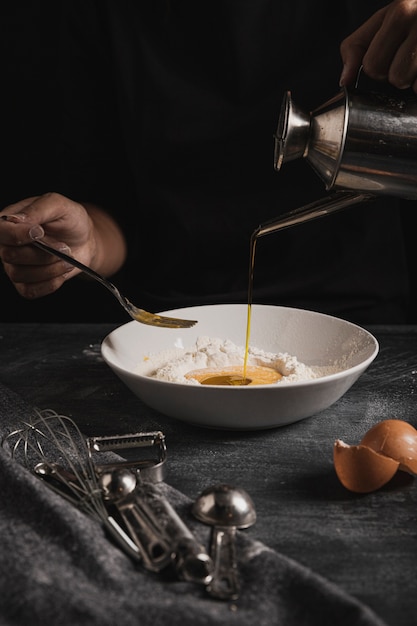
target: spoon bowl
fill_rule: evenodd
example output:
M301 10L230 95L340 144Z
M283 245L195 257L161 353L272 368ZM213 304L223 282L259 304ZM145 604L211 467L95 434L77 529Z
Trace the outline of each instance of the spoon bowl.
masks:
M242 489L225 484L220 484L213 487L209 487L203 491L193 505L193 513L195 517L204 523L209 525L222 526L228 527L232 526L239 529L247 528L255 523L256 519L256 511L252 500L248 494Z
M214 572L211 582L207 587L208 592L215 598L226 600L234 600L239 597L240 585L237 568L235 540L236 529L244 529L254 524L256 520L256 511L252 500L248 494L242 489L225 484L218 484L204 490L193 504L192 511L195 517L200 521L212 527L210 553L214 566Z
M105 499L112 501L125 497L134 491L137 485L137 477L132 471L119 469L104 472L100 475L99 484L103 492L103 495Z

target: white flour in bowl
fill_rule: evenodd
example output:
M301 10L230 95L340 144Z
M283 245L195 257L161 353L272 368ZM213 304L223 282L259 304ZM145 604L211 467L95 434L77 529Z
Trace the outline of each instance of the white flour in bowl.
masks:
M230 341L203 336L198 338L195 345L191 348L176 348L154 354L147 355L144 359L135 369L136 374L170 382L182 383L192 385L200 385L201 383L194 379L189 379L184 376L192 370L206 369L216 369L220 370L232 366L244 366L245 348L237 345ZM286 353L272 353L253 347L249 347L247 365L268 367L274 369L282 374L282 378L273 384L282 384L316 379L340 371L340 367L334 366L324 367L308 366L300 362L296 357Z

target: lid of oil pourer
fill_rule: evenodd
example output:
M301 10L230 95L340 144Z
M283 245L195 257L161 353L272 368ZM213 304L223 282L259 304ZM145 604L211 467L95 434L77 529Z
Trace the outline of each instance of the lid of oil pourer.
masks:
M294 105L291 96L291 92L287 91L283 99L275 137L274 166L277 171L281 168L282 164L286 161L290 161L304 156L308 147L311 120L310 116Z
M278 171L284 162L291 161L300 158L304 158L322 179L328 190L332 188L337 178L345 140L349 113L347 90L344 89L334 97L310 113L306 113L294 104L291 98L291 92L287 92L283 100L275 140L274 166Z

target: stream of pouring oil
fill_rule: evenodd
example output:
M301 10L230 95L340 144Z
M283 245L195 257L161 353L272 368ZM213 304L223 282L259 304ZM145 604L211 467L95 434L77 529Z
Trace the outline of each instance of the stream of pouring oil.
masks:
M256 245L259 238L265 235L312 220L319 217L323 217L358 203L371 200L374 197L367 194L362 194L340 191L314 202L289 212L276 219L261 225L252 233L250 240L249 265L248 288L248 304L245 349L245 353L241 385L248 385L247 376L247 366L251 327L252 304Z
M289 212L272 221L260 225L252 234L250 240L249 263L247 320L244 361L242 375L234 367L232 372L221 372L200 378L201 384L210 385L245 386L253 383L248 374L248 358L251 329L253 290L256 244L259 238L268 234L312 220L316 218L325 216L358 203L370 200L374 196L343 191L339 191L319 200ZM261 379L257 384L262 384L274 381ZM261 370L263 368L253 368Z

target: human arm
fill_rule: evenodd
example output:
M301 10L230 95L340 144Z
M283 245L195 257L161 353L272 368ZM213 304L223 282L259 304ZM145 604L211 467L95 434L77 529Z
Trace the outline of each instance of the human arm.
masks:
M340 50L343 63L343 68L339 84L347 86L354 84L361 64L365 73L371 78L377 80L386 80L396 87L401 89L412 88L417 94L417 0L394 0L375 13L363 24L341 43Z
M65 281L78 274L78 270L29 244L33 238L43 238L53 246L63 248L73 256L96 271L106 276L110 276L120 269L126 257L126 242L120 227L108 212L92 204L81 204L56 193L49 193L44 195L23 200L7 207L0 213L0 217L7 215L12 217L7 220L0 219L0 256L6 273L18 291L24 297L34 299L56 291Z

